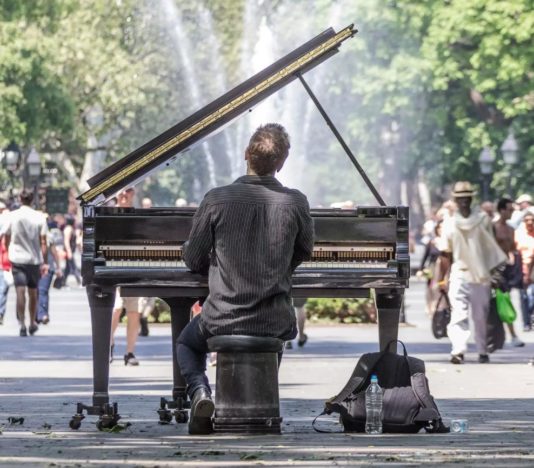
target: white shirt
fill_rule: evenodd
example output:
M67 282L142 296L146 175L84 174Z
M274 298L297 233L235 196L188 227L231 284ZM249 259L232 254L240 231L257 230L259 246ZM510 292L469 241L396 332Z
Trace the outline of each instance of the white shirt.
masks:
M44 214L31 208L31 207L24 205L18 209L10 212L7 218L7 222L3 229L4 233L11 236L8 255L11 262L17 264L24 264L39 265L43 263L43 258L41 248L41 236L46 236L47 232L47 226Z
M443 223L442 234L438 247L442 251L452 252L453 262L451 269L451 277L457 277L471 283L484 284L489 283L491 276L491 270L506 261L506 256L497 243L494 236L491 221L486 214L473 212L468 218L464 218L460 213L456 213L454 217L445 223Z

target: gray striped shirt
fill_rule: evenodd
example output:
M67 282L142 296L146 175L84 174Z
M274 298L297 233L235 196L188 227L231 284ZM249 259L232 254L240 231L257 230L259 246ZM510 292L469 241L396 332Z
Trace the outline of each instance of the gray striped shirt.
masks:
M306 197L299 191L284 187L272 176L246 176L239 178L232 184L214 189L207 193L194 217L189 240L184 247L184 261L193 272L205 273L209 270L209 295L204 303L201 318L203 324L212 335L241 334L257 336L282 336L294 327L295 320L290 297L292 272L301 262L310 258L313 248L313 223Z

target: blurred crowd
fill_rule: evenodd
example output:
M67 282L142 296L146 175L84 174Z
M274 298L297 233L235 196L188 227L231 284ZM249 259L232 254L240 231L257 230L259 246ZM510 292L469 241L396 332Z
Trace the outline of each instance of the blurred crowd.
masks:
M452 198L433 210L432 215L423 225L421 235L424 252L417 275L426 280L426 310L431 317L446 302L451 317L447 329L451 345L451 362L458 365L464 362L469 334L469 318L473 321L479 362L489 362L488 354L502 347L504 343L496 338L493 322L496 292L518 291L523 332L531 332L534 309L534 208L531 195L525 193L514 200L504 197L495 202L485 201L477 207L472 206L475 191L469 182L458 182L452 193ZM58 288L81 286L82 280L79 268L82 239L81 223L74 214L60 213L47 214L32 208L33 193L25 189L20 195L20 200L9 206L0 200L0 326L4 322L8 293L14 286L16 297L16 312L20 327L20 336L34 335L40 326L50 323L49 291L51 287ZM124 358L125 365L139 365L135 351L137 337L149 335L148 318L154 309L154 298L123 298L118 289L113 312L112 328L113 336L122 318L127 317L127 346ZM137 196L133 187L124 190L108 203L108 206L152 208L152 199ZM306 344L304 300L294 304L299 326L298 346ZM523 346L512 321L506 324L511 346ZM331 203L330 208L351 209L356 206L353 201ZM175 207L193 207L198 206L178 197ZM113 360L114 340L112 335L111 350Z
M51 287L59 288L67 287L67 280L72 276L76 285L81 286L82 280L77 260L78 253L81 248L81 231L79 222L74 215L61 213L47 214L32 208L34 193L30 190L24 190L20 195L20 200L12 200L11 204L0 201L0 326L4 322L8 292L14 287L17 298L17 316L20 326L20 336L33 335L38 329L39 324L48 324L50 320L49 291ZM26 319L26 303L28 309L29 323Z
M451 362L458 365L464 362L469 334L469 317L474 323L475 341L481 363L489 362L488 354L502 347L504 343L495 336L494 316L503 316L497 308L504 303L500 300L514 290L519 292L523 332L531 332L534 309L534 208L531 195L523 194L514 200L504 197L495 202L485 201L478 207L471 207L475 191L468 182L458 182L453 191L453 198L435 209L423 226L421 240L425 248L417 275L427 281L426 304L427 312L431 316L444 307L449 308L450 318L447 330L451 345ZM512 346L525 346L515 331L513 319L507 317L506 324ZM508 301L508 308L514 306Z

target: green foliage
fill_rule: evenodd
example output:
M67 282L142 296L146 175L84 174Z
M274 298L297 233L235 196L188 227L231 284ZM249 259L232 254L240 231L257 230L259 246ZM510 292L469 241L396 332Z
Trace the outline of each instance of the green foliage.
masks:
M534 105L532 86L532 64L534 60L534 49L531 43L531 33L534 22L534 13L531 2L527 0L490 1L482 0L469 0L437 3L422 47L423 54L429 62L432 72L432 96L433 106L441 111L433 113L433 118L443 134L443 163L447 168L446 181L469 177L477 181L478 157L482 148L487 145L497 151L505 138L509 128L513 128L520 144L520 154L522 161L521 174L515 179L515 192L531 190L534 183L533 162L534 157L532 148L534 124L532 117ZM494 188L501 193L505 190L502 161L497 161Z
M403 0L354 2L349 0L291 1L200 0L120 1L93 0L25 1L0 0L0 147L14 139L26 152L34 143L40 152L65 155L79 177L83 169L99 170L138 147L252 74L251 55L264 24L272 31L274 44L284 44L272 53L276 57L331 25L344 26L354 17L360 34L343 45L339 54L306 75L310 84L387 202L399 202L401 183L419 177L439 193L443 186L459 178L479 182L478 157L483 146L490 146L497 154L493 184L494 193L502 194L507 189L508 171L498 150L511 127L520 145L520 170L513 171L512 192L529 192L534 184L534 132L532 79L534 11L530 0ZM350 199L362 204L374 202L322 120L299 92L293 91L277 104L282 112L293 106L294 118L303 122L293 137L305 163L298 169L306 174L306 192L315 205ZM162 172L147 179L141 188L159 204L171 204L177 197L198 200L210 185L205 148L198 147ZM222 184L231 180L231 160L241 153L245 139L234 126L227 135L214 137L209 143L216 165L215 183ZM87 166L94 143L104 151L91 167ZM0 174L0 184L7 184L6 174Z
M376 323L377 317L376 310L373 300L368 298L360 299L330 299L319 298L315 299L308 299L305 307L308 319L312 321L337 321L343 323Z

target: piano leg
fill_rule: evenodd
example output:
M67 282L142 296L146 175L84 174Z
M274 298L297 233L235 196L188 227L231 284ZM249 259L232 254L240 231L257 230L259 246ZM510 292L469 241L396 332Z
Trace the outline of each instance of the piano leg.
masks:
M378 314L379 342L380 349L382 352L392 340L398 339L398 334L400 311L403 303L404 289L397 289L395 290L375 290L375 296L376 306ZM398 344L394 343L389 346L389 351L396 352Z
M177 359L176 348L176 342L181 332L190 321L191 307L196 302L196 298L177 297L175 298L164 298L165 302L169 305L171 313L172 348L173 364L173 381L172 400L170 401L162 397L160 401L160 408L158 412L160 420L160 424L167 424L172 421L173 414L177 423L184 423L188 421L188 415L186 410L189 406L187 401L186 384L179 367ZM174 409L172 414L170 409Z
M93 403L91 407L81 403L77 403L77 411L71 420L69 425L73 429L78 429L84 417L84 410L90 415L99 415L97 426L100 429L113 427L120 418L117 403L110 404L108 391L109 379L111 324L112 311L115 299L115 288L106 289L88 285L87 292L91 315L93 355Z

